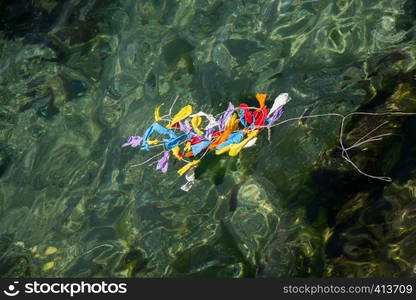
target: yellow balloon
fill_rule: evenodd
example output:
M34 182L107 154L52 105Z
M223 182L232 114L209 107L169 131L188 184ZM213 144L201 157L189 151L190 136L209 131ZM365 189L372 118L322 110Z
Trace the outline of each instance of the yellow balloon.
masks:
M184 152L189 152L191 149L191 143L189 142L187 142L184 148Z
M188 171L191 167L195 166L200 163L200 160L196 160L192 161L187 164L183 167L177 171L180 176L181 176Z
M229 154L229 156L236 156L250 140L257 136L259 131L257 130L249 132L247 138L237 144L234 144L230 145Z
M194 130L196 131L199 136L203 135L203 133L199 128L200 123L201 125L202 120L201 116L194 116L191 121L191 124Z
M164 105L165 104L162 104L158 106L155 109L154 113L154 117L156 122L161 120L160 113L160 107Z
M170 124L165 127L170 128L172 128L173 125L178 122L186 118L190 115L192 114L192 106L190 105L186 105L188 106L183 107L173 118Z
M178 160L182 160L182 158L179 154L180 149L179 146L177 146L171 149L172 152L176 159L177 158Z
M228 145L220 149L215 151L216 156L217 155L220 155L229 151L232 145Z
M148 139L147 142L149 145L155 145L159 143L159 140L155 139L156 140L152 140Z

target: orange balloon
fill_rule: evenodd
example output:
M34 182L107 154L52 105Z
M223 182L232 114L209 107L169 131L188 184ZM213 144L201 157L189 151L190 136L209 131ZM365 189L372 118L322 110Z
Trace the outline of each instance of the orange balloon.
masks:
M265 104L267 96L267 94L256 94L256 98L258 101L260 105L260 108L262 108Z

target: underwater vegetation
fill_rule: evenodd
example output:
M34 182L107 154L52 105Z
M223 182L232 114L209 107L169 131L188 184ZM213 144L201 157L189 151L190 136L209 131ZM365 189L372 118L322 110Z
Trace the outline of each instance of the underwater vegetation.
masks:
M411 115L384 115L383 112L416 113L416 5L414 1L332 0L310 1L261 0L249 1L200 0L188 1L153 0L27 1L0 1L0 277L403 277L414 277L416 268L415 193L416 181L416 117ZM187 193L179 188L185 183L175 172L154 170L158 160L135 168L155 154L132 147L120 147L131 136L141 135L155 122L155 108L164 103L160 110L161 118L176 100L174 114L187 104L213 117L227 110L229 103L258 107L256 94L269 94L272 100L281 93L288 93L292 99L277 123L293 119L258 134L255 147L246 148L234 156L219 156L208 152L195 170L192 188ZM308 116L327 114L345 115L356 112L343 122L343 148L339 146L340 118L331 116L314 118ZM178 170L183 166L180 161L170 160L169 170ZM351 162L367 174L391 180L380 180L360 174ZM197 117L194 122L201 131L202 127ZM350 162L344 158L346 148Z

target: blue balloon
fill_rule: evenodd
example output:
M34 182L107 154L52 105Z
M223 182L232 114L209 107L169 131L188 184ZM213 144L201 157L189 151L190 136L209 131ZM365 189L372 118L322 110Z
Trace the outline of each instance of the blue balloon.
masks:
M199 143L190 146L192 150L193 156L195 156L200 153L200 152L211 144L211 141L207 140L208 141L203 141Z
M230 134L227 140L216 147L217 150L219 150L227 146L232 144L236 144L242 141L244 136L243 132L236 132L238 133L234 133Z

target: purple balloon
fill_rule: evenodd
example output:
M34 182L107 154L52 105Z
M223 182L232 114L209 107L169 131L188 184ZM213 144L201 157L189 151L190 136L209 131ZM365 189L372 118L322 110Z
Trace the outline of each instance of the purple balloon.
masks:
M205 138L207 138L212 134L213 134L215 130L214 128L210 128L208 129L207 129L204 135Z
M179 123L179 129L183 132L187 134L190 134L192 132L192 128L191 125L190 125L188 120L184 120L186 121L184 123L180 122Z
M233 114L234 110L234 105L231 103L229 103L229 105L227 109L223 115L221 116L219 120L219 124L220 130L224 130L227 122L231 115Z
M168 165L169 159L170 156L169 151L163 151L163 157L159 160L157 165L156 167L157 171L159 169L164 173L166 173L168 169Z
M136 147L140 145L143 139L142 137L138 136L131 136L127 142L122 145L122 147L128 147L126 146Z
M282 115L284 111L283 106L279 108L272 114L272 116L271 117L267 119L267 128L270 128L273 123L279 119Z

